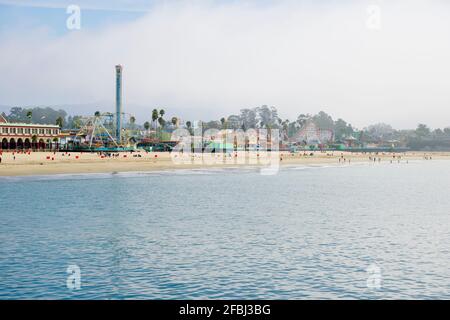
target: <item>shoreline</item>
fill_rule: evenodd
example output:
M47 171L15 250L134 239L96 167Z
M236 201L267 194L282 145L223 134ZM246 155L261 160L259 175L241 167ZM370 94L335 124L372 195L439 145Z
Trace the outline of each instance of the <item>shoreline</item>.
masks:
M252 153L237 152L234 156L213 155L213 163L198 163L201 159L193 159L193 163L176 164L172 159L169 152L150 152L140 151L132 153L121 153L120 157L114 158L103 157L96 153L87 153L73 154L61 152L6 153L1 154L2 162L0 166L0 177L29 176L42 176L71 174L149 172L194 169L233 168L263 168L269 165L266 161L255 158L256 154ZM350 164L398 162L403 163L416 160L450 160L450 152L436 152L418 153L420 152L371 154L343 152L317 152L300 153L293 154L286 152L279 152L279 166L303 166L332 165L341 166ZM252 163L248 163L248 156L254 157ZM245 159L247 163L236 163ZM271 163L277 163L276 159Z

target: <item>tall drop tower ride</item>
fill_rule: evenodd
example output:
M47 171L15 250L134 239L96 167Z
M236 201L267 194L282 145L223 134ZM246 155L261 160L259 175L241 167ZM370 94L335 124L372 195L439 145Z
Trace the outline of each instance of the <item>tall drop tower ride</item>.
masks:
M116 72L116 141L119 145L121 143L122 115L122 69L123 69L121 65L117 65L115 66Z

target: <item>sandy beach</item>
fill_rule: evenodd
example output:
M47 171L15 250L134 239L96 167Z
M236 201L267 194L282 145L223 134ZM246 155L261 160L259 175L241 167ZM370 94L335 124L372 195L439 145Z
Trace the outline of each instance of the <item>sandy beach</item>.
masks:
M38 152L5 152L1 153L0 176L18 176L87 173L98 173L144 171L153 171L179 169L219 167L267 166L269 160L257 154L240 152L226 155L208 155L208 161L203 161L200 155L192 156L190 163L176 163L168 152L151 152L140 151L131 153L120 153L115 158L95 153ZM390 162L403 163L414 160L429 160L450 159L450 152L438 152L428 153L420 152L398 153L381 153L377 154L341 152L337 151L331 152L319 152L304 152L294 153L283 152L270 160L274 163L279 158L279 165L312 165L331 164L342 165L352 163Z

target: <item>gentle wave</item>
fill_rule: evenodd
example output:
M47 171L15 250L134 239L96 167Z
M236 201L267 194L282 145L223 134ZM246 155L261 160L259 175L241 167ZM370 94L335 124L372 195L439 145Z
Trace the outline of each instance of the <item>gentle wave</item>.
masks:
M278 174L267 178L259 174L259 168L216 168L98 174L88 174L5 178L20 183L0 183L2 202L0 225L0 299L212 299L379 299L450 298L449 244L450 168L447 162L417 162L412 165L368 164L305 166L283 166ZM72 291L66 287L67 267L74 264L81 268L81 290ZM374 264L380 267L382 282L380 290L367 287L367 268Z

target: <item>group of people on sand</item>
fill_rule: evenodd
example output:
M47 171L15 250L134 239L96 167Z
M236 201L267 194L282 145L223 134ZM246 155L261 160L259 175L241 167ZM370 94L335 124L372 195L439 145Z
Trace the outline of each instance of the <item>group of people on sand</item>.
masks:
M138 152L130 151L128 152L120 152L122 153L116 152L97 152L97 155L103 159L104 158L110 158L117 159L122 157L124 158L128 158L128 156L135 158L142 158L143 156L142 152ZM155 154L151 157L155 158L159 157ZM150 153L147 151L145 151L145 154L147 155Z
M342 163L340 162L344 163L348 162L349 164L351 161L351 159L349 159L345 158L343 153L341 153L341 155L338 160L339 160L339 163Z
M120 153L103 152L99 152L97 153L99 157L104 158L119 158L120 154Z
M378 158L376 157L369 156L369 161L371 161L376 162L378 159L378 162L381 162L381 158L379 156Z

